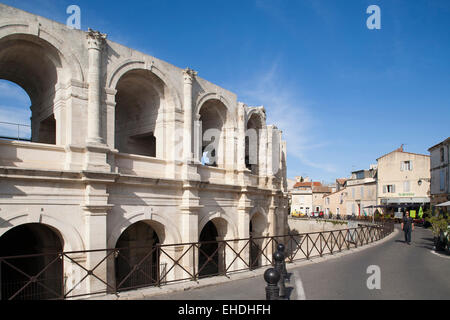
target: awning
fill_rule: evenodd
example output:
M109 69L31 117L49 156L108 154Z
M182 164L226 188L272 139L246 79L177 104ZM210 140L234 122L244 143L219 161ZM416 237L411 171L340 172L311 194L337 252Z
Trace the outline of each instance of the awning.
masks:
M438 205L435 206L437 207L450 207L450 201L448 201L443 203L442 203Z
M372 205L364 207L364 209L367 208L385 208L388 206L384 205Z
M387 205L391 205L393 204L395 205L400 204L407 205L409 204L414 205L427 203L431 202L429 198L421 197L412 198L414 197L410 198L387 198L381 199L381 202Z

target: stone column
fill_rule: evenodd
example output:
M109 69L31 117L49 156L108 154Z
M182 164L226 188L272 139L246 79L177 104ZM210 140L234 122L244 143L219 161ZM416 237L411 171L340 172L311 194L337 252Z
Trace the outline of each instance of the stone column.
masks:
M105 42L107 36L91 29L89 29L87 36L87 40L89 59L88 83L89 87L88 92L88 135L87 140L88 144L103 144L103 140L101 136L101 94L102 60L102 52Z
M273 126L269 125L271 126L267 126L267 153L266 170L267 176L271 177L273 174Z
M259 156L258 154L259 176L262 177L266 177L267 175L267 129L265 125L260 131L259 138ZM260 185L262 184L265 185L265 179L260 179L261 182Z
M183 71L184 79L184 126L183 149L183 157L185 162L189 162L193 158L192 151L192 139L193 127L192 104L192 86L194 79L197 74L194 70L188 68Z
M242 103L238 103L238 116L237 123L238 133L237 131L238 136L237 143L238 143L237 150L237 169L242 172L245 168L245 105Z

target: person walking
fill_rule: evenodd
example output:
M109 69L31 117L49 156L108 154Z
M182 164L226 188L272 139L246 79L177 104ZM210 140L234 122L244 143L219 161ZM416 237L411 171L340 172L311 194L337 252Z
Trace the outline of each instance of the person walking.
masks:
M401 226L404 233L405 239L405 244L406 242L409 246L411 243L411 234L414 229L414 226L413 219L410 217L409 210L407 210L402 222Z

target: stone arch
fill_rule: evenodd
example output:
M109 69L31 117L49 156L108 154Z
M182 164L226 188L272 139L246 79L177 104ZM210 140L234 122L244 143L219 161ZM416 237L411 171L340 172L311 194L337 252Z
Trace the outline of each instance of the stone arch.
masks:
M266 231L269 224L268 217L266 211L261 207L254 207L251 211L249 217L249 222L252 223L253 229L257 236L263 236L264 231Z
M1 288L1 299L7 300L11 299L26 300L49 299L59 298L63 290L63 262L60 258L59 254L63 249L64 242L60 232L56 229L45 224L32 222L14 227L0 237L0 256L4 257L8 257L2 265ZM26 274L36 277L37 282L27 283L29 279ZM13 256L23 256L20 258L10 258Z
M196 110L195 113L197 121L196 130L199 132L193 136L199 137L197 143L198 149L196 152L199 161L209 166L220 167L226 167L226 152L234 152L234 150L228 151L227 148L232 148L232 145L227 140L228 130L234 130L234 119L226 100L225 101L220 99L221 96L207 95L205 99L201 99L200 104L196 106Z
M167 96L168 102L172 102L176 110L181 110L181 99L179 95L176 91L175 87L171 80L167 77L165 73L161 71L158 67L153 64L149 65L145 61L141 60L137 60L127 59L119 64L112 72L107 75L106 85L110 89L114 91L117 86L118 81L119 82L123 75L130 71L137 70L147 70L152 73L157 77L165 84L167 92Z
M158 214L152 214L151 217L147 215L143 212L131 214L125 216L125 220L115 226L108 238L108 248L114 248L119 238L124 231L130 226L137 222L142 221L153 221L160 224L159 228L156 224L157 230L155 230L160 240L161 244L174 244L181 243L181 235L176 225L168 219ZM164 227L163 233L161 231L160 226Z
M213 221L215 219L221 219L226 222L229 229L227 233L223 235L223 226L219 225L216 225L217 230L219 234L219 236L227 236L227 238L232 239L237 239L238 237L238 230L236 225L233 220L228 214L219 212L211 212L202 218L199 223L199 235L205 226L209 221Z
M267 133L263 131L266 127L266 119L265 112L263 107L253 107L251 108L247 108L246 117L246 122L245 126L246 130L245 143L245 160L246 168L256 175L260 175L264 173L264 159L265 148L262 147L265 142Z
M77 251L85 251L85 245L79 232L71 225L55 217L43 214L41 215L37 214L19 213L3 217L4 221L0 226L0 237L14 227L30 223L39 223L50 227L55 230L57 230L64 242L63 250L66 252Z
M220 102L226 107L227 111L227 121L230 121L226 124L233 125L235 124L235 120L232 116L232 112L231 103L222 95L218 93L206 93L200 96L199 96L196 102L194 112L195 118L198 120L200 117L200 111L203 106L207 101L212 100L216 100Z
M37 26L40 32L34 33L30 32L31 26L23 23L0 25L0 79L11 81L24 89L30 98L32 115L31 119L32 141L41 143L54 144L63 144L65 137L65 118L61 113L60 109L55 106L64 106L65 101L62 99L65 95L57 92L64 89L74 80L83 81L82 70L78 60L72 52L66 48L63 41L44 29Z
M106 83L115 93L115 111L114 132L115 148L124 153L135 154L163 159L170 158L171 142L174 138L174 131L166 126L168 113L175 112L176 108L181 110L180 101L175 89L164 73L154 65L149 66L143 61L129 59L117 67L109 76Z
M82 66L80 62L80 58L73 52L69 46L64 45L64 40L57 36L53 33L39 25L37 21L34 24L27 21L7 20L0 24L0 40L11 35L27 35L42 39L57 49L63 59L66 63L65 66L71 70L70 74L72 79L84 82L85 78Z

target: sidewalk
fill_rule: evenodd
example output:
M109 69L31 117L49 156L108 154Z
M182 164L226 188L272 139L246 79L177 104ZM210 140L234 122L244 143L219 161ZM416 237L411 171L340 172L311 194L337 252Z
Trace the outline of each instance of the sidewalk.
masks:
M136 290L118 293L117 295L113 294L104 294L81 298L85 300L139 300L148 299L155 296L164 295L209 287L244 279L249 279L258 277L262 278L264 273L270 266L268 266L252 271L244 271L231 274L227 276L217 276L209 278L201 279L195 282L190 280L170 284L159 287L152 287ZM361 247L348 250L321 257L316 257L309 260L304 260L286 264L286 267L288 271L298 267L322 262L334 259L361 251L381 244L392 239L398 234L399 230L395 229L393 233L381 240Z

